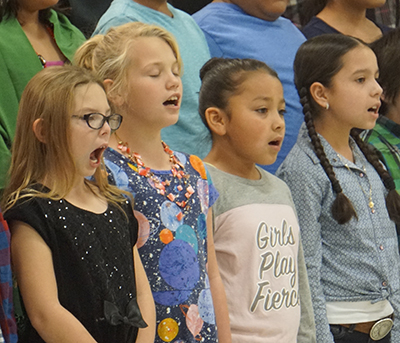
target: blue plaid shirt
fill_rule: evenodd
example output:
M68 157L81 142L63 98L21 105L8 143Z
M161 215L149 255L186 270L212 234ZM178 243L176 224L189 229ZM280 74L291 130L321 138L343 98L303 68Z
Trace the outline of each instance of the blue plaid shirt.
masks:
M331 206L335 198L331 184L314 151L304 125L303 125L296 144L278 170L277 175L285 181L291 190L298 214L314 309L318 343L333 343L326 312L326 302L335 302L340 301L349 302L366 301L377 302L387 299L394 309L395 323L392 333L392 342L400 342L400 262L395 225L389 218L385 203L386 191L375 169L370 165L354 142L350 140L355 157L355 164L342 158L343 162L339 159L337 154L324 138L320 136L327 157L331 163L345 195L351 200L359 219L353 219L341 226L331 217ZM368 207L370 186L375 213ZM347 170L345 162L352 171Z

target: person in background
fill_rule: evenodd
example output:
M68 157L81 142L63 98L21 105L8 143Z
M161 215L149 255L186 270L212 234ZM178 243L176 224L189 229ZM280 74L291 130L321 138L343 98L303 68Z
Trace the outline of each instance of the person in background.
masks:
M308 23L301 30L308 39L318 35L330 33L339 33L355 37L362 40L367 43L371 43L390 30L387 26L377 23L367 18L366 14L367 9L378 8L384 5L387 0L357 1L359 0L303 0L303 12L307 17L303 19Z
M382 162L384 163L388 171L393 178L395 183L397 192L400 194L400 67L400 27L384 35L384 36L370 45L377 57L379 69L379 74L378 81L383 89L382 100L382 105L380 109L380 115L374 128L363 133L363 139L374 146L380 153Z
M366 14L367 18L378 24L394 28L399 25L400 13L400 9L399 0L387 0L383 6L377 8L371 9L367 9ZM283 16L291 20L294 24L300 28L306 25L311 18L307 12L303 9L303 5L306 0L290 0L286 11Z
M55 6L59 0L42 1L38 0L9 0L0 2L0 129L0 190L4 188L11 159L11 147L14 137L19 102L23 90L30 79L39 71L45 67L63 64L71 60L76 50L85 40L83 34L69 22L65 16L53 10L51 6Z
M112 27L116 27L127 22L141 22L161 26L174 35L178 43L183 63L182 83L184 90L178 123L162 129L162 139L174 150L196 155L202 158L206 156L211 147L211 138L208 131L198 116L198 94L200 87L199 71L202 66L210 57L207 43L202 32L190 15L172 6L165 0L114 0L109 8L101 18L94 33L100 33L104 34Z
M210 49L212 57L239 58L251 58L263 61L277 72L283 86L286 105L286 112L285 116L286 128L285 138L280 152L275 163L264 168L273 174L295 143L300 126L302 122L301 105L293 81L293 63L296 51L305 40L303 34L287 19L280 16L286 11L287 1L265 0L215 0L192 16L204 32Z
M72 24L79 28L84 34L88 38L91 36L96 26L98 21L108 8L113 0L61 0L62 3L70 8L67 14Z

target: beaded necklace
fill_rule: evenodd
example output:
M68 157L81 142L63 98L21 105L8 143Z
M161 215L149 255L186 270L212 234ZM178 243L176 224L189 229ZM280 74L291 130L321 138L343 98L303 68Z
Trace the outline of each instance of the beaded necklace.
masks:
M190 198L195 192L195 191L188 181L190 177L185 171L184 166L165 142L161 141L165 153L169 155L169 161L171 164L171 169L172 179L163 181L156 175L153 172L150 167L146 167L142 159L141 155L135 152L132 153L127 142L121 140L115 132L118 143L117 148L133 162L136 164L139 175L143 176L149 179L156 189L158 193L164 196L169 200L177 205L184 210L189 211L190 207L188 203ZM185 200L178 201L179 196L183 191L185 191ZM182 212L176 216L180 221L184 216ZM175 188L172 184L175 178L179 183Z

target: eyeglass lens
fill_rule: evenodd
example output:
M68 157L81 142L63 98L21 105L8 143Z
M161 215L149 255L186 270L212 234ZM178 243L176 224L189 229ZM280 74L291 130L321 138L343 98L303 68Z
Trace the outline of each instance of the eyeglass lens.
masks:
M118 114L111 114L113 115L107 117L100 113L91 113L85 118L89 126L94 129L98 129L102 128L105 122L107 121L112 131L113 130L117 130L119 127L122 121L122 116Z

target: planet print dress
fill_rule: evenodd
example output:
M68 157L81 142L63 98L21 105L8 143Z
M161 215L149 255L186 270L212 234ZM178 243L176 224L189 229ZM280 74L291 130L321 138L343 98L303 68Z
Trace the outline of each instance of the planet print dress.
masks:
M152 291L156 307L156 343L170 342L175 343L206 342L218 342L214 311L207 269L207 236L206 217L209 209L215 201L218 195L200 158L194 155L172 152L184 167L185 177L181 178L172 175L171 170L151 170L153 176L165 184L165 194L156 186L154 179L143 175L135 162L109 147L104 153L104 157L110 182L122 189L130 192L135 197L135 215L139 223L138 248Z

